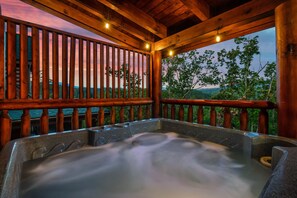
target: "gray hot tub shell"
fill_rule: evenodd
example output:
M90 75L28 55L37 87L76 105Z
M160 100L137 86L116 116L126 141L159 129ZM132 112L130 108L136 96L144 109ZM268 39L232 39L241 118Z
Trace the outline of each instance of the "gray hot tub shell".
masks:
M59 153L84 147L98 146L112 142L119 141L130 137L138 133L160 130L171 131L198 139L200 141L209 141L226 146L231 149L240 150L253 158L258 159L262 156L272 156L272 166L273 172L259 197L293 197L297 197L297 190L296 186L297 176L297 142L291 139L264 135L260 135L255 133L209 126L164 119L149 119L151 120L136 121L134 122L79 130L25 138L15 140L6 145L1 152L0 173L0 198L15 198L19 197L19 186L22 168L22 164L27 161L39 158L51 156Z

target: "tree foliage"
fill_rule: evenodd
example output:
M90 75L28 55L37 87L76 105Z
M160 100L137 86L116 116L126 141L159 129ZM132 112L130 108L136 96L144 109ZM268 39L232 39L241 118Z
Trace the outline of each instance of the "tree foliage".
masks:
M215 51L207 50L202 54L197 51L193 51L172 57L167 58L162 60L163 67L162 76L163 87L166 87L166 93L165 97L172 98L188 98L191 91L196 88L200 88L209 85L214 85L218 84L219 80L219 71L216 63L214 63L215 56L214 55Z

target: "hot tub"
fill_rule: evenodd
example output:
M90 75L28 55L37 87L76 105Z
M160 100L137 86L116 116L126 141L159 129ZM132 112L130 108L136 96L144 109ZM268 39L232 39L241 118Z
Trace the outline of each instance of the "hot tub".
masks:
M233 193L239 193L247 187L239 177L246 177L245 180L252 180L249 184L252 189L248 189L248 194L239 197L297 197L297 189L295 185L297 178L297 142L291 139L262 135L255 133L221 128L164 119L151 119L146 120L60 133L18 139L7 144L1 152L0 173L0 180L1 198L28 197L40 197L39 189L43 188L49 192L54 192L57 187L88 194L75 193L69 197L109 197L131 197L131 191L135 190L134 197L191 197L187 193L191 191L197 196L197 189L202 188L198 192L201 197L225 197L230 195L239 196ZM259 159L263 156L272 156L272 168L267 168L260 164ZM90 184L80 184L81 178L88 174L94 178ZM73 176L72 168L77 166L90 171L84 174L80 171ZM65 193L49 193L45 193L43 197L64 197ZM61 180L70 180L70 174L72 179L71 187L63 186ZM92 186L92 190L98 188L95 192L84 192L84 186ZM157 188L167 188L166 193L161 196ZM243 169L246 173L240 173L235 176L229 174ZM48 167L54 167L58 164L64 168L48 170ZM232 192L224 188L228 186L238 191ZM73 160L66 162L60 162L64 157ZM174 182L175 178L181 179L180 183ZM210 191L205 191L205 186L210 186ZM175 147L180 147L183 150L175 151ZM120 162L121 168L113 164ZM150 168L152 163L158 169ZM203 161L201 163L196 165L196 161ZM161 150L153 150L156 146ZM220 153L228 152L226 156ZM107 173L99 171L106 169ZM143 186L149 186L145 191ZM213 183L215 188L208 185ZM146 161L149 157L153 161ZM124 174L127 179L122 179ZM137 147L141 150L133 150ZM242 161L236 161L239 157ZM153 151L148 154L147 150ZM52 179L53 185L49 184ZM63 178L64 174L69 175ZM213 175L211 178L206 175ZM58 176L63 177L57 180Z

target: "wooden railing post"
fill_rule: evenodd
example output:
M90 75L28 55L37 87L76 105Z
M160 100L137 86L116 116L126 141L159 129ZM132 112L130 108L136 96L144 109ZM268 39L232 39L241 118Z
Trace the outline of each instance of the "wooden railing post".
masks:
M179 119L180 121L184 121L184 110L183 105L180 105L179 112Z
M47 109L43 109L43 111L40 121L40 134L48 134L49 128L49 118L48 111Z
M21 119L21 137L26 137L30 135L31 131L31 120L30 116L29 111L28 109L24 109L23 112Z
M171 106L171 119L175 120L175 106L173 103Z
M87 129L88 128L92 127L92 114L90 106L89 108L88 106L85 114L85 119Z
M150 105L146 105L146 118L149 119L151 118L151 109Z
M212 126L216 126L216 111L214 106L211 106L210 117L210 125Z
M12 122L10 117L8 113L8 110L3 110L0 118L0 122L1 142L1 147L2 147L11 140L11 133L12 125L11 127Z
M259 113L259 118L258 131L259 133L268 134L268 114L266 110L267 109L261 109Z
M231 115L229 107L225 107L224 110L224 122L223 127L226 128L231 128Z
M163 107L163 118L168 118L168 104L164 104Z
M133 106L130 106L129 113L129 121L131 121L129 122L134 121L134 110Z
M247 131L248 129L248 113L246 108L242 108L242 110L240 114L240 130Z
M116 107L112 106L110 112L110 124L115 124L116 116L115 108Z
M56 130L57 132L61 132L64 131L64 114L62 109L60 108L59 107L56 117Z
M193 109L192 105L189 105L188 110L188 122L193 122Z
M121 106L120 111L120 123L121 123L125 122L124 115L124 106Z
M140 104L138 107L138 120L142 120L143 118L142 111L142 107Z
M79 113L77 108L74 108L73 111L72 115L71 124L72 130L80 129L79 128Z
M161 92L161 88L162 84L161 79L162 65L161 60L162 62L162 55L161 51L155 51L153 57L154 62L153 63L153 76L152 74L153 85L151 86L149 86L153 88L153 95L152 97L154 102L153 105L153 117L157 118L160 117L160 108Z
M199 106L198 108L197 115L197 123L202 124L203 124L203 106Z
M104 124L104 112L105 114L104 109L105 108L101 107L99 108L98 117L98 124L99 126L103 126Z

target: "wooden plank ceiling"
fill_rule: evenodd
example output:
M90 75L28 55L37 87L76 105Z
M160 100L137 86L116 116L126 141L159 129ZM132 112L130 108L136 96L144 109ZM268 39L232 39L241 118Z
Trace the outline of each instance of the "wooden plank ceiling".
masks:
M21 0L82 27L121 45L128 46L138 49L144 49L145 43L150 43L153 50L162 50L165 57L169 48L179 53L205 46L213 44L215 35L219 33L224 41L229 39L275 26L274 25L274 8L285 0L181 0L58 0L54 1L50 0ZM112 26L107 30L104 25L107 21Z

